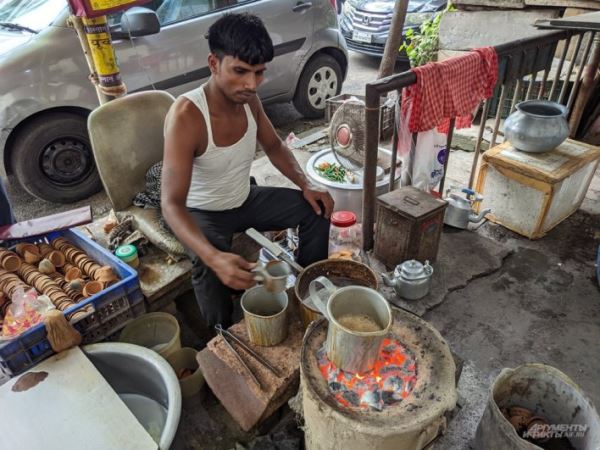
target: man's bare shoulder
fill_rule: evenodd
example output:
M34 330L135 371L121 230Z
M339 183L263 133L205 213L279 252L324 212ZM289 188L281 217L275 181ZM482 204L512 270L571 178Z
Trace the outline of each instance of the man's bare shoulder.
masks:
M257 95L253 95L248 102L248 104L253 115L256 120L262 112L263 114L263 108L262 103L260 99Z
M168 121L172 123L174 122L180 124L198 124L203 122L203 114L191 100L183 96L180 96L171 107L167 117Z

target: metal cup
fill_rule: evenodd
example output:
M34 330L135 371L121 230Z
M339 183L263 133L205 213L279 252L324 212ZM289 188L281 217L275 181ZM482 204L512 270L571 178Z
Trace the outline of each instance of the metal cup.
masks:
M264 286L269 292L276 293L282 292L286 290L287 282L288 278L292 272L290 267L286 262L278 260L273 260L265 264L261 261L257 262L257 267L252 270L256 273L255 280L264 284Z
M329 322L326 345L328 358L339 368L350 373L364 373L373 369L378 358L384 339L391 329L393 321L392 311L387 301L376 290L361 286L349 286L338 288L325 277L319 277L309 283L309 292L312 300ZM366 316L378 325L380 329L376 331L358 331L348 328L340 323L339 319L347 315L360 316ZM328 298L326 303L321 296L323 290ZM318 291L317 284L322 285L325 289Z
M243 293L241 300L241 306L243 311L250 342L255 345L264 346L274 346L286 339L288 331L287 322L288 295L284 292L273 293L267 290L265 286L256 286Z

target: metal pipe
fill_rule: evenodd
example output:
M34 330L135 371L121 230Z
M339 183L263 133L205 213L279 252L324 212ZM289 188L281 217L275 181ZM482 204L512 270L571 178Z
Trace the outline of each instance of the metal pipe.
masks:
M521 95L522 85L522 80L519 78L516 83L515 90L511 104L509 115L513 113L516 108L516 106L517 102Z
M571 40L571 36L569 36L566 41L557 69L557 71L552 84L548 99L551 101L555 90L560 79L562 70L570 44Z
M498 134L502 113L502 109L508 93L507 85L502 85L501 93L498 106L497 108L493 131L492 138L490 143L490 147L494 147L496 145L496 141ZM483 123L483 127L485 128L487 117ZM480 135L483 136L483 131Z
M588 42L584 51L584 55L579 66L577 74L576 73L575 83L570 93L567 105L567 109L570 110L580 85L583 71L589 56L593 42L597 33L591 33L590 38Z
M475 173L477 166L479 158L485 125L485 120L483 120L479 130L478 138L475 150L474 155L468 187L472 189L474 181ZM489 113L491 103L491 99L487 99L485 102L482 117L486 118Z
M530 100L532 92L533 92L533 87L537 78L539 71L535 71L535 72L531 74L531 78L530 79L529 84L526 95L525 100Z
M440 184L439 192L443 197L443 188L444 188L448 165L450 157L451 150L451 146L455 124L455 117L450 120L449 128L447 136L446 145L446 156L444 162L444 169L442 177Z
M544 70L544 72L541 83L537 98L542 99L545 92L546 85L550 70L550 66Z
M68 22L75 30L79 40L91 75L95 76L97 72L94 61L93 61L91 49L85 33L82 18L74 15L71 15ZM110 97L103 93L99 85L93 82L100 105L110 101Z
M594 40L594 45L591 58L586 65L584 70L580 88L574 105L569 124L571 131L571 137L575 136L584 110L594 85L594 80L600 64L600 33L596 33Z
M582 42L583 34L579 34L577 37L577 41L575 49L568 66L567 75L562 87L558 100L558 103L563 103L565 95L566 95L566 91L570 82L573 70Z
M398 145L398 130L399 122L401 119L401 106L402 100L401 91L397 91L397 102L395 112L395 119L397 116L398 121L394 120L392 150L391 161L391 165L389 177L389 187L388 191L392 191L394 189L396 170L397 159Z
M533 59L531 71L528 88L526 94L525 100L529 100L531 96L533 90L533 86L537 77L538 71L534 70L537 65L538 59L540 52L540 47L537 47L535 52L535 56Z
M380 84L386 80L396 79L400 78L405 80L407 77L392 76L366 85L365 100L365 149L363 183L363 249L366 251L373 248L374 240L374 229L376 190L376 172L379 138L379 112L380 92L375 85L385 90L387 86ZM416 78L414 73L409 72Z
M545 44L556 42L560 40L570 38L572 32L565 30L559 30L531 38L523 38L495 46L494 48L499 57L507 56L519 49L523 50Z

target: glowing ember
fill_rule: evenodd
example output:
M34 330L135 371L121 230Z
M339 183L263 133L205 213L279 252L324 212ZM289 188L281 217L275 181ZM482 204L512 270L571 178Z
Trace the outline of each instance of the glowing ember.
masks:
M339 404L348 408L371 409L381 411L384 407L400 402L409 395L415 385L417 377L417 370L415 358L400 342L394 339L385 339L377 362L373 371L361 375L347 373L336 367L327 357L325 348L318 349L317 356L320 371L328 383L329 389Z

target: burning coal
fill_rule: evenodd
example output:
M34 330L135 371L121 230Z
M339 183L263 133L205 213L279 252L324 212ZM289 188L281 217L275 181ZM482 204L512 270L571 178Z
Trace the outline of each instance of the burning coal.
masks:
M386 338L384 342L377 362L373 370L364 374L349 374L338 368L328 359L324 346L317 351L317 357L320 371L328 383L329 389L339 404L347 408L372 409L380 412L386 407L400 402L410 394L414 387L417 379L417 368L414 356L398 340Z

